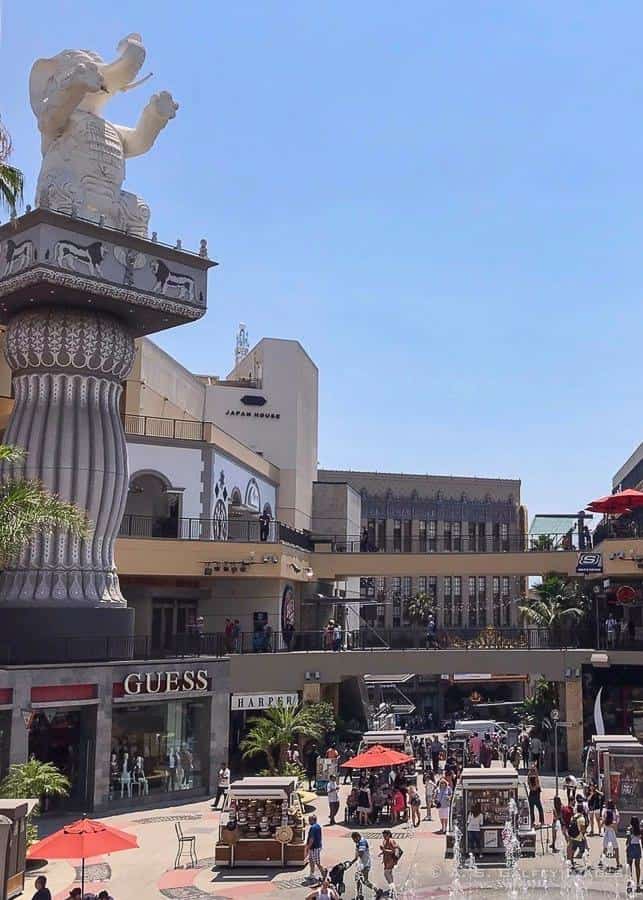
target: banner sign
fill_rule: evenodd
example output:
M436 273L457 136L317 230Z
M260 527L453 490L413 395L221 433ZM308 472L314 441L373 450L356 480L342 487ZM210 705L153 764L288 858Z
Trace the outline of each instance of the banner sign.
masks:
M26 730L30 730L36 711L22 708L21 711Z
M589 574L601 574L603 570L602 554L597 552L579 552L577 557L576 574L582 575Z
M261 694L231 694L231 711L242 711L249 710L253 711L262 710L273 708L296 708L299 704L299 695L296 693Z

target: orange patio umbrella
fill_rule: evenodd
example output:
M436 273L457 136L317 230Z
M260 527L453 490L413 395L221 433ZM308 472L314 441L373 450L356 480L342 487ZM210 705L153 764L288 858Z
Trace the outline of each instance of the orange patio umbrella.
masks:
M376 745L342 764L342 768L374 768L404 764L413 761L414 757L394 749L385 747L381 745Z
M138 848L138 842L136 836L98 821L84 818L73 823L32 845L27 852L27 858L48 859L81 859L81 894L84 895L85 859L122 850Z
M626 490L600 498L588 504L587 509L593 512L597 512L605 514L621 514L635 508L643 506L643 492L632 489L626 489Z

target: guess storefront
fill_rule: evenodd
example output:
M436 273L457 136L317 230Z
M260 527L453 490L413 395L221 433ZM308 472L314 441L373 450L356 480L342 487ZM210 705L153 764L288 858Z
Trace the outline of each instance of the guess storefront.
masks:
M71 796L51 806L85 811L105 809L119 805L130 807L156 803L165 795L186 796L214 793L219 763L227 758L229 721L229 663L226 659L201 657L195 660L166 660L161 663L135 662L7 669L0 675L0 688L10 700L1 711L9 724L5 730L11 741L4 762L0 751L0 765L25 762L31 755L44 762L52 762L71 779Z

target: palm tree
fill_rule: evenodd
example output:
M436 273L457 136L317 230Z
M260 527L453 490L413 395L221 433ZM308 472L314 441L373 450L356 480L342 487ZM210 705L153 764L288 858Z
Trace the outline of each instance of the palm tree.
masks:
M10 213L15 214L17 205L21 204L23 200L24 178L21 172L7 162L12 150L11 138L0 121L0 205L8 209Z
M3 478L0 482L0 566L4 566L15 558L22 548L38 535L60 528L65 529L75 535L83 536L87 533L88 525L85 513L72 504L61 500L57 496L52 494L38 481L24 478ZM0 463L20 463L26 455L22 449L0 444Z
M301 706L296 708L277 707L268 710L261 716L250 720L248 734L240 744L244 759L264 754L267 761L270 774L277 774L288 746L300 736L318 740L324 735L324 727L318 720L314 707Z
M7 798L26 799L36 799L41 800L48 797L68 797L70 789L70 781L54 764L31 759L25 763L11 765L8 774L0 784L0 796Z
M408 600L406 610L409 621L414 624L425 625L427 624L431 613L433 609L433 601L431 597L423 593L419 593Z
M554 629L565 621L574 622L580 620L585 613L582 596L574 583L555 574L550 574L545 576L540 584L535 587L537 598L519 607L526 618L539 627Z

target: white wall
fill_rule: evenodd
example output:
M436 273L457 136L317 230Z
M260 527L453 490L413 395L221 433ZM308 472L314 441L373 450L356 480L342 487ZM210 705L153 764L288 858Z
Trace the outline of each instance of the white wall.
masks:
M246 492L250 482L253 478L259 490L259 499L258 512L262 511L265 504L269 504L273 517L276 516L277 504L277 491L275 485L269 482L226 455L217 451L214 457L213 485L219 477L222 470L225 477L225 483L230 497L234 488L238 488L241 494L242 503L246 504Z
M146 443L132 443L128 441L127 445L129 464L130 479L140 471L155 471L164 475L174 488L183 488L181 508L181 517L201 517L202 465L202 455L199 449L177 446L163 446Z

